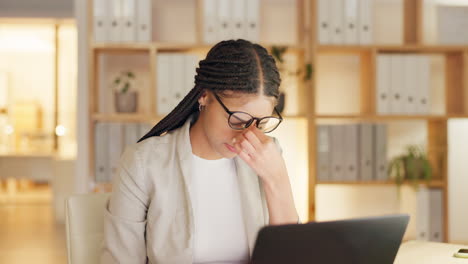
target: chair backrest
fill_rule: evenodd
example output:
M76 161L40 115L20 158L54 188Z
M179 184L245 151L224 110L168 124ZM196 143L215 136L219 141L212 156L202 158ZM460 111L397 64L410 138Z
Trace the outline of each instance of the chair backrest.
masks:
M110 193L102 193L98 194L82 194L69 196L66 200L66 230L67 242L68 264L89 264L100 263L100 254L103 237L104 226L103 225L103 218L104 210L110 195Z

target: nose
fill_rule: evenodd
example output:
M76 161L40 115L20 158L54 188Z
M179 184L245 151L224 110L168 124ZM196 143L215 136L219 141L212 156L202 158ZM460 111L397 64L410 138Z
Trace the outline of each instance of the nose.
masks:
M248 128L252 126L252 125L256 125L257 121L258 123L257 119L252 119L247 123L245 128Z

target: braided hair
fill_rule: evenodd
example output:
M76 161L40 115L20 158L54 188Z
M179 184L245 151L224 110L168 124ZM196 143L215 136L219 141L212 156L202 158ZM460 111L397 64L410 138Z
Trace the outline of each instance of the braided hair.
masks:
M210 90L218 93L224 96L223 92L228 91L252 94L258 93L261 86L263 86L263 94L278 99L281 79L274 59L265 48L261 46L242 39L234 40L221 41L211 48L205 59L199 62L199 68L196 69L195 86L172 111L159 122L145 135L137 142L140 142L152 136L158 136L181 127L191 115L198 112L199 105L198 100L205 90Z

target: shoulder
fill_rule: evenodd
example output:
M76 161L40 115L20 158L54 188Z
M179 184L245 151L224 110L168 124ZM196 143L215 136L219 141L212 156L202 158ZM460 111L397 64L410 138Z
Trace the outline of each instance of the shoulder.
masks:
M169 133L163 136L156 136L148 138L138 143L127 146L122 157L121 162L124 164L133 163L137 163L144 164L150 159L154 162L168 156L168 154L172 153L175 148L175 138L173 133Z
M280 152L282 153L282 148L280 144L278 139L275 137L269 136Z

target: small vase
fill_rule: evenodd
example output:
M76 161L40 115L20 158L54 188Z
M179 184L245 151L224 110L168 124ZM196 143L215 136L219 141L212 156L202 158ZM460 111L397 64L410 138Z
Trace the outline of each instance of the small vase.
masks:
M137 92L129 92L123 93L115 92L115 103L116 111L122 113L132 113L136 112L137 108L137 104L138 96Z

